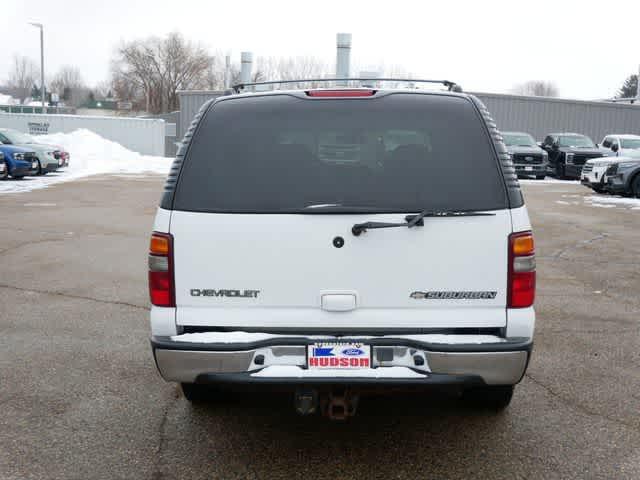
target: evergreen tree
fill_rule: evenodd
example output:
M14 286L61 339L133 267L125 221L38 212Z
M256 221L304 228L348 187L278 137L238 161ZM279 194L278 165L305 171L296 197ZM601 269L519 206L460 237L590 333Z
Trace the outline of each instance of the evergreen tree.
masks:
M630 75L624 82L617 95L617 98L632 98L637 96L638 82L638 75Z
M40 94L41 96L40 90L37 85L34 84L31 90L31 92L30 96L31 96L33 100L40 99Z

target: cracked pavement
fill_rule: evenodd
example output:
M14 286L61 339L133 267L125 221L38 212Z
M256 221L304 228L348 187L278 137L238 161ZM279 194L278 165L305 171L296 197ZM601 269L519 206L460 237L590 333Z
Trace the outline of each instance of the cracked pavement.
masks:
M594 208L581 199L593 195L580 185L545 183L523 185L536 236L538 260L538 319L533 360L507 411L498 415L463 408L446 395L401 395L362 399L357 416L349 424L336 424L319 417L297 418L288 395L227 393L204 405L191 406L174 385L163 382L156 373L147 338L146 248L163 179L157 177L94 177L33 192L0 196L0 465L0 479L165 479L418 478L568 478L640 479L640 268L640 212L622 208ZM555 202L568 197L575 199L565 205Z

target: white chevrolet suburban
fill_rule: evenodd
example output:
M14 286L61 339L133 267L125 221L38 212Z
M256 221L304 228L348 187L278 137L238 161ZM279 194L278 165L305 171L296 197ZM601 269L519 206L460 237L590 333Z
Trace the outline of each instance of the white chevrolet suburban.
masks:
M321 411L334 419L353 415L358 395L370 388L450 386L466 399L497 410L507 406L529 363L534 330L535 257L531 226L513 164L490 114L479 100L444 81L449 91L354 88L335 88L231 94L210 101L202 107L185 136L167 180L151 236L149 256L151 344L157 368L165 380L180 383L187 400L201 400L211 386L249 384L256 388L286 387L292 391L299 413Z

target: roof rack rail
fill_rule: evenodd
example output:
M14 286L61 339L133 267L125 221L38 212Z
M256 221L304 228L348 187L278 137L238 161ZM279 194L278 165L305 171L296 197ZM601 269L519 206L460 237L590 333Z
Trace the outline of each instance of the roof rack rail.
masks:
M446 80L413 79L397 78L356 77L358 78L322 78L306 79L284 80L244 83L237 84L231 87L235 93L239 93L247 87L266 85L290 84L317 82L340 82L387 81L413 83L420 83L441 84L448 88L449 91L462 92L462 88L454 82Z

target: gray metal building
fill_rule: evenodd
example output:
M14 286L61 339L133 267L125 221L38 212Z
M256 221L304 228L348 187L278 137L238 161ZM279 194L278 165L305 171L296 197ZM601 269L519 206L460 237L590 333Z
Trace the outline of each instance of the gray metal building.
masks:
M485 104L494 117L501 131L524 131L530 133L538 140L542 140L545 134L553 132L568 131L586 134L598 143L607 133L617 133L640 134L640 104L626 104L592 101L585 101L540 97L533 97L486 93L475 93ZM208 100L222 95L223 91L179 91L180 111L178 126L178 138L182 138L192 119L202 104Z
M499 94L477 93L475 95L485 104L495 119L499 129L503 131L522 131L530 133L538 140L542 140L545 134L553 132L575 132L588 135L596 142L600 142L606 134L615 133L640 134L640 105L635 105L593 101L585 101L540 97L533 97Z
M203 104L210 99L223 95L224 91L178 91L180 109L177 124L177 136L179 140L182 140L184 134L188 128L193 118Z

